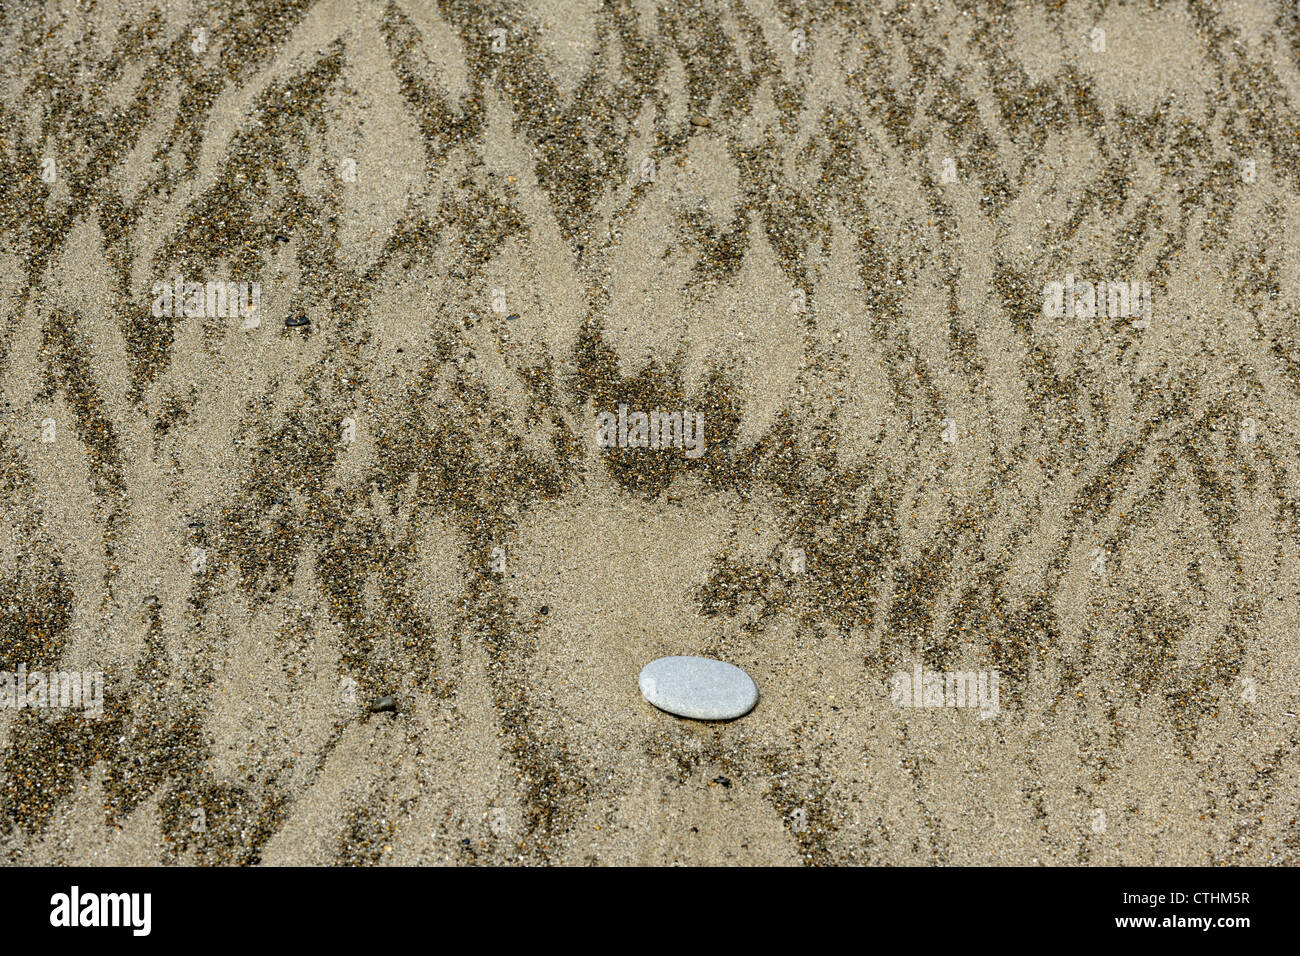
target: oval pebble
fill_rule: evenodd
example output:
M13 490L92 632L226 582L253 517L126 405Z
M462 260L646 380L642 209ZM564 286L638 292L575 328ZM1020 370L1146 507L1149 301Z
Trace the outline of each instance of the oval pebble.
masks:
M678 716L703 720L723 720L741 717L757 703L758 693L755 683L742 669L718 660L688 656L674 656L657 659L646 666L640 673L639 684L644 699L659 709Z

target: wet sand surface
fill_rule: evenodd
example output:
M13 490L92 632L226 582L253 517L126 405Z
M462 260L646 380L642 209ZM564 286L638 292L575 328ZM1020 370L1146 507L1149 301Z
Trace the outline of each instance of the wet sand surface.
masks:
M1300 24L1292 3L925 3L633 0L501 3L358 0L188 3L8 1L0 12L0 669L104 674L102 715L75 708L0 708L0 861L11 864L1296 864L1300 655ZM751 714L723 724L678 720L641 700L638 671L662 655L714 656L745 668L761 691ZM704 450L600 446L597 415L620 408L703 414ZM1043 288L1065 280L1149 283L1150 315L1051 316ZM898 674L996 675L997 708L900 706ZM158 306L174 279L258 284L252 318Z

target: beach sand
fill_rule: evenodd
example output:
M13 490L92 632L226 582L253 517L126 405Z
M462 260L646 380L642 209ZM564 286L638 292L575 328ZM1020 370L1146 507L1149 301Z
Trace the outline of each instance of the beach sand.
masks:
M362 0L185 3L8 1L0 12L0 668L103 674L103 709L0 708L0 860L10 864L873 864L1296 864L1300 682L1300 24L1292 3L834 3L545 0L507 4ZM753 712L724 724L681 720L643 701L636 676L649 660L675 654L713 656L745 668L761 691ZM704 415L704 452L598 445L597 414L624 406ZM1150 283L1151 317L1045 315L1044 286L1067 279ZM997 676L997 709L898 706L894 681L918 669ZM155 315L158 282L256 282L256 316Z

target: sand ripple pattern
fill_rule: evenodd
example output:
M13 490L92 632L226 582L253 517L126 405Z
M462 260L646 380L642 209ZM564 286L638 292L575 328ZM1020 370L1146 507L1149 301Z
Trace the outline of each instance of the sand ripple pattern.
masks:
M1291 3L1013 3L292 0L198 4L13 2L0 9L0 666L104 671L105 714L0 710L0 860L12 863L1087 863L1296 864L1300 614L1300 22ZM663 654L717 655L747 669L764 696L745 720L720 726L676 722L639 700L638 669ZM709 425L704 456L596 447L594 414L620 405L702 410ZM917 666L1001 674L1001 714L897 708L890 676ZM1042 287L1067 275L1150 281L1154 319L1045 317ZM152 315L153 284L177 276L259 282L260 320ZM380 695L396 698L396 714L366 712Z

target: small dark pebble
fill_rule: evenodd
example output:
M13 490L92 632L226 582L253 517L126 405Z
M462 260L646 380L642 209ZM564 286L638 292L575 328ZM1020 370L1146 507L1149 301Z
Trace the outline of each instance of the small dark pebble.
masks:
M293 316L285 318L285 327L300 327L310 325L310 318L304 315L305 316Z
M548 606L544 605L540 608L541 615L549 615L549 610Z
M288 236L281 234L277 234L274 241L286 243L290 241Z
M369 710L374 713L387 712L396 712L395 700L390 696L386 696L377 699L371 703Z
M727 788L731 787L731 783L730 779L724 776L720 776L713 779L713 782Z
M462 847L469 847L471 844L471 840L468 838L462 838L461 843Z
M518 320L521 316L518 314L512 314L507 316L507 320L510 321Z

